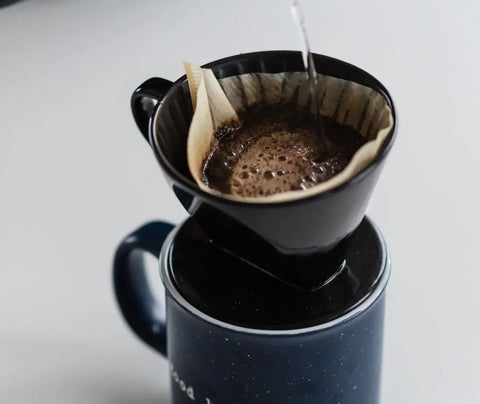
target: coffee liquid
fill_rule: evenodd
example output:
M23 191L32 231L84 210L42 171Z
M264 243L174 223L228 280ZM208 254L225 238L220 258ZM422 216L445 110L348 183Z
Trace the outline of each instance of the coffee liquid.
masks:
M203 164L202 181L211 188L223 193L244 197L261 197L294 190L305 190L325 181L337 174L345 168L354 154L365 142L364 138L352 128L338 123L331 118L322 115L321 120L308 113L284 106L258 107L246 112L241 124L236 126L229 125L219 128L215 133L215 140L210 153Z

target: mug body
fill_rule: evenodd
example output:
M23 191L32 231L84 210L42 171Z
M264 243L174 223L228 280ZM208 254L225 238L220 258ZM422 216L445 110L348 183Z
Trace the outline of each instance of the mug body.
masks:
M170 364L172 404L205 403L254 403L271 404L291 403L314 404L318 403L375 404L379 402L384 303L384 296L380 296L372 305L361 314L342 322L316 330L288 335L264 334L233 329L227 326L216 325L203 318L193 315L167 292L167 350Z
M163 247L160 260L161 275L166 291L167 354L170 365L172 404L203 403L290 403L375 404L379 402L384 310L384 292L390 272L390 264L383 240L375 227L374 229L384 258L378 272L379 276L369 293L359 305L353 305L342 315L329 321L304 328L276 329L249 328L230 323L207 314L190 303L179 289L175 280L175 263L170 254L171 247L176 231L172 232Z

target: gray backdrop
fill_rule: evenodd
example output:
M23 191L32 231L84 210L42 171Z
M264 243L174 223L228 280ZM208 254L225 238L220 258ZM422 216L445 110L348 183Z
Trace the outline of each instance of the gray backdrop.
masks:
M168 403L167 362L142 344L127 329L115 305L111 284L111 258L117 242L132 228L155 217L178 223L186 215L164 181L153 155L135 127L128 108L131 91L146 78L158 75L172 80L181 75L183 59L199 64L239 52L270 49L298 49L300 45L287 0L236 1L26 0L0 10L0 403ZM400 124L397 139L368 211L383 231L391 249L393 273L389 287L383 381L383 402L387 404L479 402L478 371L480 330L477 311L479 274L477 261L480 195L478 191L479 155L480 57L478 41L480 34L480 3L474 0L444 1L304 1L313 50L352 62L377 76L390 90L398 107ZM151 275L159 286L158 274Z

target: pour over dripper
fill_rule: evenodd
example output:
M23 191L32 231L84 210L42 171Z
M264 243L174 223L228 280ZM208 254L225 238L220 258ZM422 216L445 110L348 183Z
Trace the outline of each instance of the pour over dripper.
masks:
M139 87L132 96L132 109L138 126L150 144L175 194L200 227L219 248L289 284L307 290L315 289L326 283L345 266L343 251L350 236L360 223L388 152L392 144L396 127L395 122L381 151L370 165L349 181L324 193L287 202L265 203L247 203L234 201L204 192L196 185L189 172L186 157L186 145L189 126L193 113L186 76L173 83L158 78L150 79ZM304 70L300 52L286 51L272 51L240 55L213 62L205 66L212 69L218 79L246 73L273 73ZM391 98L381 83L364 71L348 63L324 56L313 54L315 64L319 73L356 82L374 89L385 97L395 119L395 112Z

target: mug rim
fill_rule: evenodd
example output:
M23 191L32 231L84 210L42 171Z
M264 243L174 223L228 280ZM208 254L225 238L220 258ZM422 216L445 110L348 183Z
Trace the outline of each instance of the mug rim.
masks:
M239 333L269 336L288 336L312 333L333 328L349 321L357 317L368 309L381 297L385 290L391 274L391 264L390 255L386 246L385 240L377 225L369 218L368 219L378 238L381 246L382 258L381 268L376 279L372 284L374 289L357 304L353 309L334 319L312 326L290 329L266 329L241 326L217 319L197 308L186 299L177 288L173 280L169 269L172 268L171 253L173 245L173 240L179 230L188 219L186 219L172 230L165 240L159 256L160 276L165 289L182 308L201 320L222 328Z
M360 68L345 61L321 54L311 53L315 57L319 57L334 63L338 63L365 76L375 83L375 89L383 95L391 109L393 118L393 125L380 152L371 163L348 181L338 185L333 188L321 193L285 201L257 202L234 200L202 190L197 184L180 173L172 166L156 142L157 135L156 126L162 110L163 101L179 86L187 80L186 74L177 79L156 106L153 116L149 121L148 130L148 139L157 159L167 175L179 186L187 191L194 192L197 196L210 201L244 207L248 205L257 208L269 208L294 204L301 204L327 197L332 194L338 192L351 185L360 182L370 174L387 156L396 138L397 126L396 110L391 96L383 84L371 74ZM301 55L301 51L287 50L268 50L253 52L243 53L218 59L201 66L203 68L219 67L223 64L248 59L254 59L258 56L274 55L285 56Z

